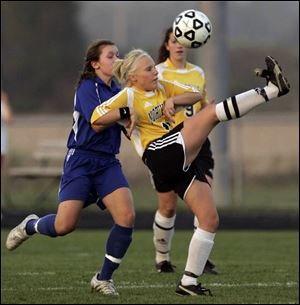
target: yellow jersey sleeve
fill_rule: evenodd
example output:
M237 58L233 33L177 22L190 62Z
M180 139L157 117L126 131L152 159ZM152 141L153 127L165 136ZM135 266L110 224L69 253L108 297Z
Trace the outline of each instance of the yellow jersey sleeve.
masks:
M190 86L184 85L178 82L174 81L160 80L159 83L163 88L165 92L167 98L170 97L179 95L183 94L187 92L197 92L199 91Z
M124 89L114 96L105 102L96 107L93 112L91 118L90 123L92 124L98 119L110 111L116 109L123 107L127 107L128 105L128 99L127 88L124 88Z

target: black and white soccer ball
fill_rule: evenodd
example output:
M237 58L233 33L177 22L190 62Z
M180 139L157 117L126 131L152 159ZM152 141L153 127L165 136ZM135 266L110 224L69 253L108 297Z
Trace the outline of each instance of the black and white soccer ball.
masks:
M211 23L209 19L205 14L201 12L196 10L191 9L181 12L175 19L173 23L173 32L178 42L183 46L187 48L198 48L206 44L211 37L212 29Z

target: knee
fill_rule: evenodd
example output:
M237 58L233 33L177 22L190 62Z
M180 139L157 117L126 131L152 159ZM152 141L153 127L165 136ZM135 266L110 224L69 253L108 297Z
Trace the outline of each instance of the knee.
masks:
M126 218L129 225L130 226L132 226L133 228L135 221L135 211L133 210L131 211L129 211Z
M205 220L199 221L199 227L209 232L213 232L212 233L216 232L219 226L219 218L218 213L214 213L213 215L210 215L210 217L206 217Z
M162 208L161 206L159 209L160 214L165 217L168 218L170 218L174 216L176 212L176 208L166 207Z
M210 222L210 226L212 231L215 232L216 232L219 226L219 217L217 213L211 218Z
M176 212L176 200L175 202L172 200L160 200L159 203L159 209L158 209L160 214L165 217L169 218L174 216Z
M122 217L119 217L116 219L115 220L116 223L122 226L129 227L133 227L135 222L135 211L133 210L129 210L122 214Z
M58 236L63 236L68 234L75 230L76 226L76 224L71 222L67 222L61 223L63 222L58 222L56 223L55 224L55 230Z

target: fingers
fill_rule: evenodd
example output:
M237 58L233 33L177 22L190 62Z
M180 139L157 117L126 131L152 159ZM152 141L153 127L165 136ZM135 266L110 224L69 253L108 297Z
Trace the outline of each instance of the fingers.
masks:
M137 118L136 114L132 112L130 119L127 126L126 127L127 133L129 137L130 137L133 131L133 130L137 124Z
M133 122L132 121L130 125L127 129L126 127L128 137L131 137L131 135L136 124Z
M175 109L173 108L166 109L166 107L163 112L168 121L169 121L173 123L175 123L174 117L175 113Z

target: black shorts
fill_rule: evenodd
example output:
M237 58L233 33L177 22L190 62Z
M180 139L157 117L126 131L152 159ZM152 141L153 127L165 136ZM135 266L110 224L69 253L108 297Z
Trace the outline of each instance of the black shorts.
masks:
M196 168L199 169L203 170L205 174L213 179L214 160L212 156L211 145L209 139L207 138L203 144L201 149L195 160L192 162L195 163Z
M145 151L143 155L143 160L151 172L155 189L159 192L167 192L174 190L183 200L186 193L194 179L208 183L205 174L212 176L213 160L206 156L201 157L200 153L194 162L192 162L189 167L185 163L185 152L184 143L180 131L183 127L183 123L181 123L164 136L150 143Z

